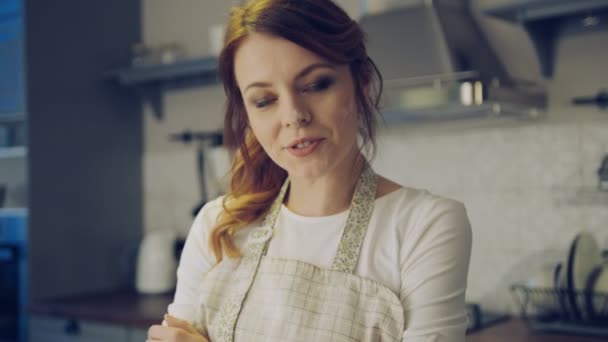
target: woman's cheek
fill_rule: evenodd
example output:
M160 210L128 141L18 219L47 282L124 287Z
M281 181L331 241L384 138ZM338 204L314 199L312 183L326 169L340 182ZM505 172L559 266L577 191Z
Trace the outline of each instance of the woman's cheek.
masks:
M272 156L276 155L276 149L278 145L278 141L276 141L276 136L273 131L273 127L269 124L262 121L257 121L255 122L251 122L253 132L256 137L258 141L262 146L266 152Z
M335 122L339 128L344 128L348 125L353 123L353 120L356 120L356 112L353 107L350 103L346 103L336 110Z

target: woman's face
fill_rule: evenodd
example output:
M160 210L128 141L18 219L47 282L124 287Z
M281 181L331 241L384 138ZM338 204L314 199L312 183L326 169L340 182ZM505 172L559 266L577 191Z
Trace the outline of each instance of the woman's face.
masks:
M288 172L291 177L317 178L332 172L350 172L351 163L358 154L357 141L357 108L353 80L348 65L336 65L328 62L314 53L285 39L266 34L254 33L247 37L242 43L235 56L235 73L238 85L241 92L251 128L256 138L273 161Z

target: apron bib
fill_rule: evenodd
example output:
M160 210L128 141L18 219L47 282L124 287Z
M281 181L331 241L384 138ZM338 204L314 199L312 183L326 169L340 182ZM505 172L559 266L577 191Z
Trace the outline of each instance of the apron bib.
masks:
M278 214L289 184L287 179L260 228L255 229L250 235L241 257L236 260L227 258L211 269L202 281L194 326L209 337L211 342L254 341L400 341L405 327L403 307L397 295L380 283L360 277L354 274L365 233L373 210L377 183L376 176L369 165L362 174L357 184L342 237L331 269L325 269L300 261L275 258L265 256Z

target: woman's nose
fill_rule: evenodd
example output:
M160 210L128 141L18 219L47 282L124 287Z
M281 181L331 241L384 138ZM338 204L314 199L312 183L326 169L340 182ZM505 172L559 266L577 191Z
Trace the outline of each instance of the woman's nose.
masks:
M294 126L295 127L304 127L310 124L311 120L311 115L307 111L301 110L293 111L295 112L291 115L290 115L288 120L286 121L285 126L288 127Z
M283 115L283 125L286 127L302 127L306 126L311 123L312 118L312 114L308 108L303 104L295 98L291 98L288 104L285 109L285 115Z

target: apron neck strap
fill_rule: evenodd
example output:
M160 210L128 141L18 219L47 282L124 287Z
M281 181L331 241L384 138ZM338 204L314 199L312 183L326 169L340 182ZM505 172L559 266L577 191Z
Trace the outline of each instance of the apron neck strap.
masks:
M373 209L376 195L377 185L377 176L368 164L362 173L357 185L351 203L350 210L332 267L332 270L348 273L354 273L358 261L361 248Z
M361 247L373 209L376 195L377 183L377 176L371 167L367 163L357 183L351 203L349 214L346 221L342 237L331 269L334 270L349 273L354 273L359 257ZM270 241L270 237L274 231L274 227L290 182L288 177L284 183L279 193L275 199L263 223L264 230L268 233L264 246L260 252L265 255Z

